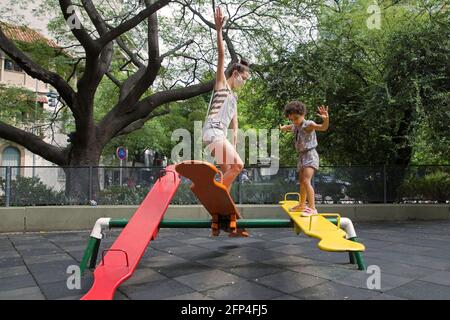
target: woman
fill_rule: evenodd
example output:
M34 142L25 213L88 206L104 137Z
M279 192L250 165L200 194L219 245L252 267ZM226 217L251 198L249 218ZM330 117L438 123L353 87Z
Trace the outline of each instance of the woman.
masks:
M233 182L242 170L244 165L239 155L236 150L238 127L237 97L234 91L242 87L249 77L249 72L248 63L242 60L238 63L234 63L225 75L224 62L225 54L222 33L222 27L224 19L220 8L217 8L215 14L215 24L217 33L218 55L218 60L215 85L213 95L208 110L203 130L202 139L220 167L223 175L223 183L230 193L231 187ZM230 233L230 236L249 236L248 232L244 229L239 229L234 233ZM233 130L233 142L232 144L226 139L229 125ZM242 217L238 212L238 218Z
M219 165L223 174L223 183L230 192L232 184L243 168L243 163L239 155L236 150L238 127L237 98L235 91L243 86L249 76L249 72L248 63L242 60L238 63L234 63L225 76L224 63L225 54L222 33L222 27L224 19L220 8L217 8L215 14L215 24L217 33L218 55L218 60L216 78L213 95L208 111L203 131L203 142L207 147ZM233 143L231 144L227 139L227 130L229 126L233 129Z

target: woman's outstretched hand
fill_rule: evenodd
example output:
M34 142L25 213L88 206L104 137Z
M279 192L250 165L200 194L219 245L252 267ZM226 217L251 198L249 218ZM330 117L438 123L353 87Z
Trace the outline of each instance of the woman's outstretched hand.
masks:
M223 23L225 19L226 18L222 15L222 11L220 7L217 7L215 13L215 23L216 29L217 31L222 30Z

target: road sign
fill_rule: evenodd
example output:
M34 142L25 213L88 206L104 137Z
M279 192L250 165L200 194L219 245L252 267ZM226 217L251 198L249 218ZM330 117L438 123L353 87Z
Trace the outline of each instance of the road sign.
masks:
M118 147L116 150L116 156L121 160L125 160L127 156L127 149L124 147Z

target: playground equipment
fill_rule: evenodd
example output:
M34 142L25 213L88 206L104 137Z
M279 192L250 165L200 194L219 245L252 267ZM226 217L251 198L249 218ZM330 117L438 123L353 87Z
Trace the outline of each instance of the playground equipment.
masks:
M231 236L238 234L237 219L242 218L235 205L226 187L222 184L223 180L222 173L213 165L208 162L193 160L191 161L184 161L176 165L176 171L193 182L190 188L200 201L212 217L211 229L213 236L218 236L221 228L229 231ZM215 180L216 174L220 174L221 179L220 183Z
M92 287L82 299L85 300L95 300L112 299L115 291L118 286L132 275L137 266L151 239L155 239L158 231L158 227L171 200L180 183L180 179L178 175L174 170L174 166L172 165L161 171L160 176L142 203L109 250L103 251L102 255L101 264L94 270L94 282ZM91 235L92 238L100 237L99 231L99 224L94 229ZM95 245L94 249L99 249Z
M309 217L301 217L299 212L290 212L289 208L297 205L299 201L287 200L287 195L299 193L287 193L280 203L282 208L286 211L290 219L242 219L234 203L225 186L215 180L215 175L220 172L211 164L201 161L188 161L166 167L148 194L131 219L120 219L102 218L98 219L92 231L88 245L81 262L80 267L83 274L88 264L91 269L95 269L93 286L82 299L87 300L101 300L112 299L115 291L120 284L131 276L135 270L150 241L155 239L160 228L204 228L211 227L213 236L218 236L220 228L234 233L240 228L284 228L291 227L298 235L302 230L306 235L320 239L318 246L321 250L337 252L349 252L350 264L357 264L359 270L365 270L365 264L361 253L366 250L363 244L358 243L352 222L346 218L341 218L339 214L331 213L316 215ZM212 220L163 220L164 214L180 183L179 173L184 175L193 181L191 189L212 216ZM96 268L98 252L105 228L124 228L110 249L102 251L101 262Z

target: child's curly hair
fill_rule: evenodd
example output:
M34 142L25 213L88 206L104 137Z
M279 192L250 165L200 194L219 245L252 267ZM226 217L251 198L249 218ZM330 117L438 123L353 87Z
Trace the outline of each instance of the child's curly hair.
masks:
M302 102L295 100L293 101L291 101L285 105L284 112L285 116L287 117L292 114L294 114L305 115L307 111L306 108L306 107Z

